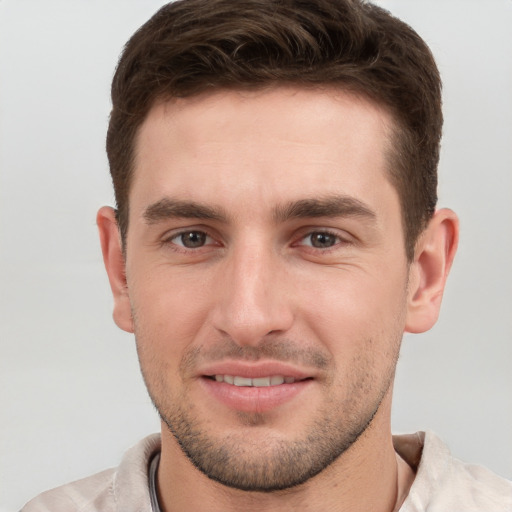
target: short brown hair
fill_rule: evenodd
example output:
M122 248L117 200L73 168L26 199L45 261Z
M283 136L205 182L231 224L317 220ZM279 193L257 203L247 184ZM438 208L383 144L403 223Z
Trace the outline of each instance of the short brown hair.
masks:
M442 124L440 76L428 45L410 27L381 8L362 0L178 0L163 7L130 38L120 58L112 85L112 109L107 137L107 150L116 197L118 226L124 244L128 227L128 198L133 171L134 147L138 130L156 100L190 96L222 88L245 89L284 84L303 86L330 85L365 96L390 110L396 124L389 165L391 181L400 195L407 257L412 260L416 240L433 214L437 200L437 170Z

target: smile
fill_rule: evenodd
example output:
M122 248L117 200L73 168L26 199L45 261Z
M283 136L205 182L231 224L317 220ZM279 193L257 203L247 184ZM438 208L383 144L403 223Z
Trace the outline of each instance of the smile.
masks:
M243 387L261 387L278 386L284 384L291 384L297 381L294 377L287 377L280 375L269 376L254 378L243 377L241 376L225 375L218 375L211 376L211 378L218 382L222 382L236 386Z
M306 397L317 388L315 382L318 377L318 371L309 368L305 369L291 363L271 360L248 361L227 359L222 361L217 361L199 368L196 375L200 388L207 393L207 402L210 407L212 397L218 403L231 410L249 413L263 413L272 411L294 400L298 400L300 396Z

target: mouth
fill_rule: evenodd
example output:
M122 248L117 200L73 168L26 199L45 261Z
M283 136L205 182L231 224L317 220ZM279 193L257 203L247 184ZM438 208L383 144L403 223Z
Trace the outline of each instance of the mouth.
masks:
M199 380L203 389L207 392L208 396L229 409L249 413L256 413L269 412L297 399L310 389L315 380L314 376L279 363L266 363L254 365L245 365L241 363L224 363L205 371Z
M217 374L215 375L206 376L206 377L217 382L242 387L266 387L279 386L283 384L291 384L305 380L309 378L302 379L298 379L294 377L279 375L265 376L254 378L232 375Z

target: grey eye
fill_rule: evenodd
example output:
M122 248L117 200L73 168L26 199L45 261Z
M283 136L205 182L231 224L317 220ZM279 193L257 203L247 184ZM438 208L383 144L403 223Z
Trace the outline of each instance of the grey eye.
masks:
M309 240L309 245L315 248L328 248L333 246L339 241L338 237L332 234L325 232L314 232L309 235L305 238Z
M188 232L184 232L174 237L173 242L178 245L182 246L186 248L198 248L204 246L206 242L208 237L206 233L199 231L190 231Z

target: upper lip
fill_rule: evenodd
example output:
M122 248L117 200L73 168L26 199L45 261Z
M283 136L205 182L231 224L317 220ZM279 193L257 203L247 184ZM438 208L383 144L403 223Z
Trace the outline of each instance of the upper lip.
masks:
M198 373L202 376L227 375L249 378L260 378L270 376L275 376L292 377L297 380L301 380L313 377L312 373L298 368L290 364L277 361L256 361L258 362L228 360L203 366Z

